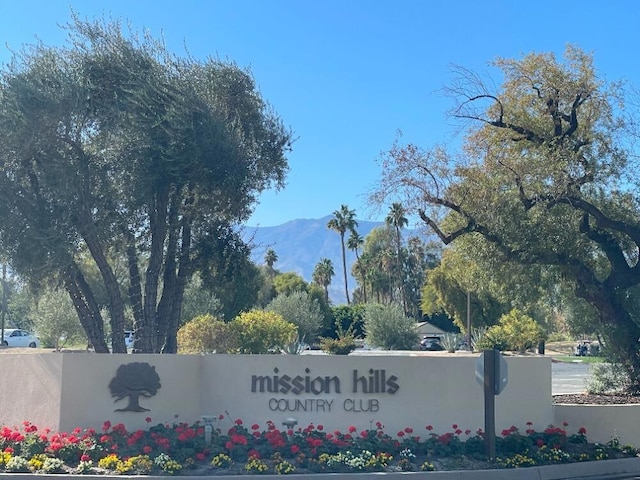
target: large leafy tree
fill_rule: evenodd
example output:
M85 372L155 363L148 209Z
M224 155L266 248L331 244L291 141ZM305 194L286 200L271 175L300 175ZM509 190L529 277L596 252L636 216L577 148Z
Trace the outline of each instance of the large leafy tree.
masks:
M404 273L403 278L403 286L406 302L406 312L407 316L417 319L422 318L422 313L420 302L422 288L425 282L428 270L433 268L440 263L441 249L441 244L433 241L425 242L420 236L410 236L407 241L407 247L402 256Z
M287 167L286 154L292 137L258 93L252 76L230 63L211 59L178 58L149 36L125 36L119 25L75 20L68 27L71 41L63 48L49 48L40 44L24 50L0 73L0 241L17 272L32 280L47 275L58 277L69 294L87 336L98 352L108 352L99 305L78 259L83 254L90 255L97 268L107 296L114 352L126 352L123 333L125 300L131 304L136 328L136 350L147 352L175 352L181 305L186 283L207 254L229 250L229 246L238 245L232 226L248 217L258 193L273 185L282 186ZM109 258L126 258L128 278L125 298Z
M532 269L543 267L573 285L573 293L590 305L595 312L611 351L630 376L633 390L640 391L640 372L638 302L640 233L637 168L630 147L632 138L623 118L615 116L622 113L620 91L597 77L591 56L569 46L563 61L550 54L530 54L519 60L500 59L494 63L502 71L504 81L500 89L493 91L475 75L461 68L451 93L459 100L453 115L468 122L468 132L463 155L454 157L439 149L425 151L413 145L395 145L383 160L384 174L373 200L401 199L404 206L416 213L447 245L467 236L482 245L487 263L497 269L511 261Z
M47 347L53 347L57 352L66 345L71 345L78 343L86 342L85 336L77 316L74 312L68 296L64 296L64 292L59 292L53 289L47 288L41 294L37 302L34 306L32 314L35 324L35 329L43 345Z
M349 294L346 261L345 238L345 234L354 230L358 225L358 224L355 218L355 210L349 209L348 206L343 204L340 209L333 212L333 218L331 218L327 224L328 228L335 231L340 235L344 284L346 299L348 304L350 304L350 298Z
M469 319L472 327L490 326L495 324L500 316L509 310L507 302L502 303L492 289L490 280L486 276L480 265L467 257L458 249L449 248L444 251L439 265L429 270L422 290L421 304L424 314L431 315L444 311L462 331L467 332L467 321ZM468 305L470 309L470 317L466 317Z
M273 286L277 295L284 294L290 294L297 291L308 291L309 286L302 276L295 272L286 272L278 274L274 277Z
M385 224L384 226L373 228L365 238L364 244L360 260L364 273L364 282L360 288L367 288L371 295L370 301L378 303L390 303L392 300L392 281L391 270L394 258L393 251L394 233L391 227Z

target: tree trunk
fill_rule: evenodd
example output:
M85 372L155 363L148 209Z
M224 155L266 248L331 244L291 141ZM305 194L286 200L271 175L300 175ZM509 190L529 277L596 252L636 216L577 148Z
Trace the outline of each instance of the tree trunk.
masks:
M171 314L171 310L174 306L173 300L176 284L176 263L175 258L177 247L176 232L171 227L165 255L162 292L157 309L157 347L161 352L165 353Z
M173 299L175 294L177 270L176 260L178 253L178 237L180 230L178 220L179 201L178 196L175 191L171 196L170 203L168 209L168 217L169 233L164 254L163 277L162 293L157 308L157 347L161 353L177 353L177 346L175 341L168 339L174 303ZM175 346L174 351L170 352L167 346L167 341Z
M358 252L357 247L355 250L356 257L356 261L358 268L358 269L362 283L363 301L363 303L367 303L366 285L366 281L362 266Z
M401 251L401 236L399 227L396 226L396 246L397 274L398 284L400 291L403 313L407 316L407 304L404 283L402 266Z
M163 260L163 253L167 231L167 226L166 217L168 202L168 193L166 189L159 192L156 196L149 214L150 223L149 227L151 232L151 245L148 264L145 275L144 298L144 319L145 325L151 326L152 332L152 353L159 353L163 344L158 344L160 335L157 329L158 320L157 311L157 304L159 284L159 278Z
M341 233L341 240L342 260L343 266L344 282L345 292L347 303L348 306L350 303L349 293L348 288L347 271L346 266L346 255L344 239L344 233Z
M640 354L639 350L640 326L634 321L629 312L619 300L613 290L605 284L596 285L580 285L576 294L590 303L598 313L600 322L603 327L603 335L606 340L606 344L613 356L612 360L621 364L630 378L629 393L640 394Z
M114 273L105 256L96 234L93 228L86 229L82 228L80 231L102 276L109 300L109 309L111 316L111 328L112 332L111 339L113 353L127 353L124 337L124 326L125 322L124 307L124 303L120 292L119 285Z
M153 352L151 336L152 336L152 326L145 323L142 301L141 279L134 237L128 229L124 234L127 242L126 252L128 265L129 281L128 295L132 308L134 320L134 338L133 351L137 353L149 353Z
M184 214L182 220L182 233L179 263L179 269L174 281L173 295L171 297L171 303L170 314L168 318L167 333L163 353L178 353L177 333L180 326L181 312L184 297L184 293L187 282L193 272L193 268L191 258L191 218L188 214Z
M102 318L97 307L97 304L90 291L86 292L82 287L86 282L79 269L73 262L69 266L62 271L63 282L77 313L82 326L88 338L89 343L93 346L96 353L109 353L109 349L105 341Z

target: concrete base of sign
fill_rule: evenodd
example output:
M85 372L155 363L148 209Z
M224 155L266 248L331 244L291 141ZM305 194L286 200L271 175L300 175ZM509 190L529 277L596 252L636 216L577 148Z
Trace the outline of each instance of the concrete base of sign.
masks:
M637 425L640 418L640 404L630 404L628 405L553 405L555 425L561 425L565 422L571 425L578 425L586 428L588 439L593 442L606 443L616 438L622 445L633 445L640 448L640 430Z

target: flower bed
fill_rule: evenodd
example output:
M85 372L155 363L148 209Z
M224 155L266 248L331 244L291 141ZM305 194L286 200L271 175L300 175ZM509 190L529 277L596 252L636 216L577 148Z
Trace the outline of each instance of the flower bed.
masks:
M128 432L124 425L105 422L102 431L76 429L69 433L53 433L47 430L41 431L28 421L19 427L1 427L0 432L0 471L15 472L90 474L107 473L134 475L160 474L218 475L243 473L264 474L284 474L314 472L421 471L491 468L509 468L611 459L639 456L635 447L621 445L614 438L606 444L588 443L584 427L572 434L567 434L566 427L551 426L539 431L528 423L523 434L514 426L501 432L496 441L497 458L491 461L485 457L483 431L472 432L453 425L451 431L438 434L428 425L419 433L407 428L394 434L385 433L382 423L373 423L361 431L351 425L344 431L326 432L322 425L309 425L304 428L279 428L269 420L264 427L256 424L246 427L240 419L231 422L226 414L213 422L217 428L200 424L158 424L147 429Z

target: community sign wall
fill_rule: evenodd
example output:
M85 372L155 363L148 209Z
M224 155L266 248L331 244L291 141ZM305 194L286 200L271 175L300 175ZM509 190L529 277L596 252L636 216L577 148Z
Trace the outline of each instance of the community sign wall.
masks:
M296 422L297 426L322 425L327 431L371 428L380 422L388 433L411 427L416 435L428 435L427 426L438 432L452 431L452 426L473 432L484 428L484 406L483 389L475 377L479 354L462 353L450 354L438 353L398 355L387 352L383 355L359 355L339 356L317 355L102 355L81 353L2 355L3 387L0 391L0 425L18 425L27 420L41 427L48 427L55 431L69 431L77 427L99 429L105 421L124 424L130 431L157 423L196 422L204 415L217 418L216 428L227 429L235 419L264 426L268 419L280 426L287 420ZM513 425L524 430L527 421L542 429L553 422L551 399L551 363L549 358L538 356L506 357L509 374L508 385L496 399L496 427L498 432Z

